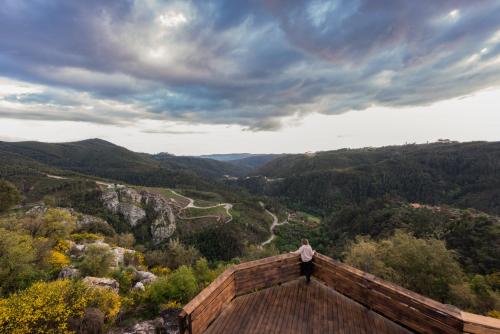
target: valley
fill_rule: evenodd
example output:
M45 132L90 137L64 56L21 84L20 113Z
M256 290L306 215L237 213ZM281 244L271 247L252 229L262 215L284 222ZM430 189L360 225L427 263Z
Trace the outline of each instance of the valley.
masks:
M142 326L176 326L175 314L181 306L207 285L229 265L295 250L304 237L320 252L435 299L480 313L494 316L499 308L500 236L500 143L446 143L321 152L312 155L240 156L220 157L222 161L196 157L182 157L136 153L99 139L68 144L26 143L0 143L0 197L5 204L0 213L0 248L5 254L0 261L16 261L0 283L0 298L9 302L14 293L32 294L40 283L42 289L78 289L77 282L85 282L86 286L105 286L113 291L113 295L96 297L94 303L99 311L109 315L103 323L114 333L126 333L135 324ZM98 305L99 298L108 298L113 310ZM25 258L15 245L21 245L29 250ZM254 159L241 165L238 159Z

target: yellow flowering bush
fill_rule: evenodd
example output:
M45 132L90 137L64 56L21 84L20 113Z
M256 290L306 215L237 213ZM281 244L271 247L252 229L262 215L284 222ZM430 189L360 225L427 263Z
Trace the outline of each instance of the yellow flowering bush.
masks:
M51 250L49 255L46 261L53 269L54 270L59 270L66 266L70 264L70 260L68 256L60 252L55 250Z
M54 247L54 251L55 250L62 253L66 253L70 248L70 243L66 240L59 240Z
M9 297L0 301L0 333L3 334L70 334L74 333L68 329L68 319L71 317L78 318L82 316L85 308L89 302L85 292L88 289L82 284L76 284L66 280L61 280L48 283L39 282L34 284L29 288L20 292L13 294Z
M121 306L121 299L119 295L115 292L109 289L105 288L93 288L89 294L91 301L90 306L95 307L99 309L104 313L106 322L112 322L118 314L120 310Z
M82 317L87 307L96 307L104 313L106 321L111 322L119 312L121 305L120 297L115 292L108 289L91 287L80 281L75 282L68 280L60 280L51 282L39 282L34 284L29 288L14 294L4 299L0 299L0 334L74 334L68 326L68 320L73 319L78 319Z

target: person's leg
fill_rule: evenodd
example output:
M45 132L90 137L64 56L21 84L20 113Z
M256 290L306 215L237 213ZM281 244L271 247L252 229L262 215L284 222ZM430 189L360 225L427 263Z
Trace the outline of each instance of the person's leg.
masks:
M305 269L306 283L310 284L310 277L312 273L312 261L310 261L305 263Z

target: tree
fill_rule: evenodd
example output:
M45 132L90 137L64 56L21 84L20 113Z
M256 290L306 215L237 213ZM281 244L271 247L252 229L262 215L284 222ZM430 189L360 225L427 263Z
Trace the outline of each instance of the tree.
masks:
M36 277L36 269L34 265L36 258L36 254L31 236L26 235L0 228L0 296L16 290L17 289L26 287Z
M346 253L346 262L361 269L366 270L377 276L393 281L412 290L438 300L449 301L450 285L460 283L464 276L453 252L447 249L444 242L436 239L418 239L402 231L396 231L392 237L378 241L373 241L367 238L359 238L351 244Z
M0 212L3 212L9 209L13 206L17 204L21 200L21 196L19 192L15 186L11 183L0 179Z
M80 269L83 275L90 276L103 277L108 273L110 268L113 263L114 259L114 255L106 245L89 244L85 250L85 253L82 261L79 266Z

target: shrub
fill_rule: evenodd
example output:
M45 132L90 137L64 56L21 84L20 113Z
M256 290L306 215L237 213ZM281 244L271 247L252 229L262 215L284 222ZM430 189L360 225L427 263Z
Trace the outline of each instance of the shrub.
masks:
M198 250L192 246L186 246L177 240L170 240L167 246L167 250L156 250L145 253L145 262L149 267L153 267L162 266L170 268L175 269L183 265L192 266L201 256Z
M36 236L46 237L55 240L66 239L69 235L76 227L76 218L71 215L68 211L56 208L49 208L46 212L43 217L43 224L38 232Z
M0 179L0 213L9 209L13 206L20 202L21 198L20 193L14 185L9 182Z
M153 314L158 313L162 305L168 302L175 301L185 303L195 296L198 291L198 285L192 270L186 266L182 266L166 277L161 277L146 287L143 297L143 302L148 309Z
M210 269L208 263L208 261L204 258L197 260L194 266L193 267L193 271L196 278L200 286L200 288L203 288L210 284L217 276L219 274L215 271Z
M103 277L108 273L110 268L114 261L114 255L107 246L103 245L91 244L87 246L82 262L78 265L83 275L90 276Z
M48 283L35 283L28 289L12 295L8 298L0 301L0 334L67 334L72 333L68 328L68 320L71 318L79 318L83 316L83 311L88 303L86 295L86 288L81 284L74 284L66 280L61 280Z
M70 235L70 239L76 242L76 243L89 242L100 240L103 240L103 237L99 235L92 233L75 233Z
M126 266L143 267L144 265L144 255L138 251L132 252L129 251L124 253L124 263Z
M36 252L33 246L33 240L29 235L25 235L10 231L0 228L0 296L21 288L27 287L33 280L36 274L36 269L34 264L36 260Z
M78 326L90 322L89 316L84 316L87 307L93 307L100 310L108 322L113 320L120 308L120 297L111 290L91 287L80 281L60 280L47 283L40 282L33 284L30 288L14 294L8 298L0 300L0 334L68 334L73 333L69 325Z
M171 274L168 278L168 296L172 299L184 303L188 301L195 296L198 290L197 282L192 270L186 266L181 266Z
M445 242L434 239L419 239L401 231L396 231L392 237L376 242L369 239L359 239L348 248L346 262L379 276L393 281L417 292L438 300L445 301L449 299L450 285L460 283L464 276L453 252L446 249Z
M64 267L70 264L70 260L68 256L58 251L54 250L52 250L49 256L46 260L46 261L50 266L53 271L58 271L62 269Z

